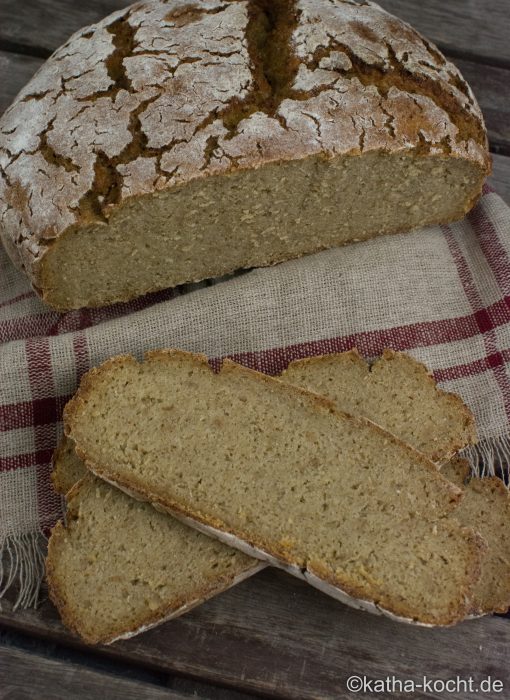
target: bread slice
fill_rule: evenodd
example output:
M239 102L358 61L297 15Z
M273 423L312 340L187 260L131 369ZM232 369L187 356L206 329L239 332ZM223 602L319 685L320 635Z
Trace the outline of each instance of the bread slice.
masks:
M487 542L489 548L482 560L481 576L472 593L472 614L478 615L495 612L507 612L510 606L510 494L502 480L496 477L482 478L471 477L469 465L465 459L456 458L443 467L442 471L449 480L464 487L464 496L455 512L455 518L462 524L476 529Z
M471 471L468 462L464 459L456 457L442 466L442 474L451 482L462 488L466 487L464 496L452 516L463 525L474 529L482 535L488 546L482 559L480 579L475 585L471 601L471 612L476 615L507 611L510 606L510 539L507 534L507 525L510 520L510 495L500 478L471 479ZM64 437L56 451L52 478L56 491L65 495L79 480L89 473L82 460L77 456L72 441ZM111 499L124 499L125 494L111 486ZM138 509L131 517L146 518L144 509ZM115 546L124 546L122 539L118 538ZM126 626L131 622L128 618Z
M50 596L57 607L65 624L89 644L110 643L118 639L129 637L181 614L254 573L263 567L262 563L182 524L148 504L135 500L89 473L71 489L67 497L67 524L57 523L48 542L47 575ZM60 451L60 459L67 459L65 451Z
M321 394L333 400L339 409L353 415L363 415L414 447L435 462L441 462L449 458L461 449L476 442L476 432L474 419L469 409L458 396L440 390L426 367L408 355L388 349L384 350L382 356L369 365L355 349L348 352L293 361L281 376L283 380Z
M225 361L219 374L213 373L205 357L177 351L149 352L143 364L128 356L115 357L88 373L65 411L66 433L75 441L78 455L101 477L167 510L182 520L256 556L284 568L345 601L355 597L358 606L427 624L451 624L465 616L470 591L478 576L482 544L477 534L445 519L459 500L460 491L444 479L426 458L370 422L340 413L326 399Z
M53 544L66 535L71 546L93 528L84 512L88 510L105 510L107 502L110 510L116 512L127 506L127 495L103 482L100 488L92 489L92 476L76 453L73 442L64 436L55 453L52 480L56 491L64 495L81 479L88 475L85 484L75 489L71 498L71 512L77 502L81 504L81 517L73 519L70 528L57 530L51 540L49 562L60 591L56 594L52 581L50 590L60 609L71 610L72 626L86 641L97 643L111 641L111 635L134 634L150 620L157 623L148 601L138 609L135 618L130 607L118 606L116 616L117 626L113 632L110 619L112 595L100 596L104 589L101 578L108 572L117 577L117 585L128 591L133 591L131 570L117 566L117 559L125 551L131 551L133 564L141 571L157 570L161 552L142 547L138 554L132 549L131 529L117 529L107 548L111 555L106 562L102 556L104 549L101 537L86 540L92 562L89 586L91 591L96 591L94 613L84 605L83 591L74 578L76 570L68 566L68 558L62 555L62 548ZM356 413L369 413L381 422L377 392L365 390L380 373L372 372L356 351L293 363L283 376L297 384L296 376L306 384L308 375L314 381L321 380L324 393L335 399L338 406L347 408ZM382 398L387 408L384 418L393 417L394 411L388 410L387 403L391 402L400 411L410 384L414 379L414 395L421 400L409 405L409 410L402 410L402 419L394 429L413 435L415 425L421 426L417 413L426 423L428 418L424 404L432 412L441 410L444 394L435 387L426 372L421 371L422 366L406 356L387 350L375 366L379 368L385 363L384 375L390 377L398 391L387 392ZM149 507L137 507L131 510L130 516L133 526L143 531L149 529L154 515ZM461 404L458 411L458 421L450 435L450 442L446 441L443 456L463 434L461 429L454 431L467 409ZM175 536L187 537L188 533L168 515L167 526ZM200 570L211 565L207 548L203 557L194 558L194 565ZM232 584L225 578L220 567L217 585L212 586L216 593ZM169 580L180 563L171 552L168 558L170 568ZM245 563L245 571L247 576L257 571L256 562L249 558ZM175 592L172 588L167 599L170 608L175 602ZM235 572L237 579L244 578L241 561ZM195 542L195 532L189 529L190 546ZM194 597L195 593L184 590L185 596ZM169 615L163 610L161 622ZM67 582L67 586L57 583L63 580ZM446 408L452 406L448 400Z
M437 462L443 462L463 448L476 442L475 418L459 396L440 390L426 366L404 353L385 349L380 357L371 364L364 360L356 349L345 352L293 361L280 376L283 381L308 389L332 400L338 409L354 416L364 416ZM57 450L52 477L54 488L64 495L86 472L83 462L76 455L73 443L63 438Z

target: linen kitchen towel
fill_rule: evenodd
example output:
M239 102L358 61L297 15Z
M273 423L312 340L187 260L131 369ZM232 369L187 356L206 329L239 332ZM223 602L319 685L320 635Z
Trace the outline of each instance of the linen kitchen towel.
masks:
M15 270L2 249L0 255L0 546L3 574L0 569L0 596L14 584L17 588L17 606L35 605L43 572L44 536L62 513L62 503L50 484L50 458L61 432L62 408L76 389L82 373L114 354L131 353L140 358L147 349L171 346L203 353L218 360L228 356L247 366L269 374L279 374L293 359L348 350L355 346L369 359L387 347L408 352L431 368L440 387L459 394L475 414L480 441L467 455L474 469L486 475L510 462L510 209L488 187L476 208L461 222L346 246L271 267L247 272L225 280L152 294L127 304L57 314L44 306L30 289L23 275Z

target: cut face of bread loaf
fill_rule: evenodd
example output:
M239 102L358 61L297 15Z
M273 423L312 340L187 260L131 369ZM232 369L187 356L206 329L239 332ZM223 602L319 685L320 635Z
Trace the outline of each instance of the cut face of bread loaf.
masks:
M146 292L254 266L266 265L345 243L461 218L475 203L490 167L483 119L473 94L455 67L415 31L371 2L312 0L175 0L137 3L77 33L47 61L0 119L0 233L7 251L47 303L61 310L126 300Z
M261 562L187 527L148 504L137 501L90 474L73 487L67 498L67 524L57 523L48 543L47 576L50 595L66 625L76 632L89 644L106 643L128 637L181 614L261 569Z
M303 577L321 589L343 599L350 596L362 601L359 605L428 624L450 624L465 616L470 590L479 573L480 540L474 533L446 520L460 496L460 491L446 481L427 459L375 425L337 412L328 400L225 361L219 374L214 374L203 357L175 351L150 352L142 364L127 356L112 359L89 373L65 411L66 433L75 441L77 453L95 473L234 545Z
M282 380L308 389L333 400L338 409L352 415L365 416L412 446L436 462L443 462L463 448L476 442L476 431L473 415L458 396L440 390L425 366L408 355L387 349L371 366L354 350L344 353L293 361L281 376Z

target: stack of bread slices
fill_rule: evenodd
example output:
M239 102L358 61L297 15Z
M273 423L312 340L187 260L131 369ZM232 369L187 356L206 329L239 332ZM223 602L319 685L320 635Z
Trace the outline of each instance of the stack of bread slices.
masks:
M270 564L284 569L347 604L423 625L450 625L471 616L507 610L510 604L510 536L502 525L510 517L510 500L504 484L496 478L470 478L468 465L455 454L476 440L474 420L460 398L439 390L425 367L408 356L388 350L370 366L356 351L293 362L279 378L268 377L226 360L214 373L205 357L176 350L148 352L143 362L121 355L88 372L64 413L66 437L55 454L54 485L67 498L67 522L56 524L48 545L47 574L50 594L65 623L89 643L107 643L127 637L184 612Z

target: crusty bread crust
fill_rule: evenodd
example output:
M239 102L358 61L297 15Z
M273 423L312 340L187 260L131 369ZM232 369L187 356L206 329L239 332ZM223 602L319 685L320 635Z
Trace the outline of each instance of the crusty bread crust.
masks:
M158 494L118 472L114 465L95 463L77 442L77 453L89 469L100 477L126 491L161 508L181 520L185 519L200 529L204 529L226 542L239 548L249 547L258 552L259 556L272 563L277 561L281 567L297 575L308 573L316 576L326 583L355 598L363 597L354 581L341 574L333 578L329 577L315 564L309 562L304 573L280 543L259 538L240 529L234 529L220 519L197 511L165 495ZM226 360L219 371L229 373L248 374L258 381L274 388L276 382L283 392L298 400L309 402L319 411L326 411L349 421L353 425L370 425L372 430L377 431L389 441L395 443L413 459L421 463L432 479L439 479L443 482L442 487L448 492L451 511L462 496L462 491L441 476L432 462L416 451L379 427L361 418L353 418L336 410L332 402L299 387L295 387ZM464 618L468 609L469 593L479 576L481 555L485 544L478 534L464 530L463 534L469 546L470 555L464 586L459 590L457 600L452 602L451 610L439 617L431 618L427 611L419 611L420 622L437 625L450 625ZM134 357L128 356L119 356L90 371L83 379L78 391L65 408L65 433L73 438L73 425L79 418L80 406L86 402L95 385L106 377L110 368L117 366L138 364ZM159 350L146 354L147 361L160 361L165 363L166 359L176 355L193 363L208 364L205 356L173 350ZM392 614L404 618L418 617L417 611L408 610L404 604L396 604L389 600L378 600L376 605ZM449 524L450 529L457 526Z
M74 445L69 438L63 436L56 448L52 456L52 467L51 478L52 484L56 492L64 496L71 490L74 485L80 481L86 474L86 468L80 464L71 463L71 460L76 461Z
M474 616L495 613L506 613L510 607L510 539L507 534L507 526L510 516L510 492L501 479L497 477L488 477L480 478L472 475L471 469L467 460L457 457L442 468L451 481L464 489L464 498L455 515L464 524L471 524L479 529L483 537L487 538L489 547L487 556L482 562L481 577L472 594L470 612ZM497 586L493 585L494 580L498 582Z
M462 528L454 521L447 522L446 526L454 533L461 531L469 544L470 554L466 574L465 584L459 590L458 598L445 615L440 618L429 616L425 610L417 619L415 611L403 605L395 606L394 601L387 599L372 600L366 598L353 581L347 576L342 576L337 572L334 577L318 563L310 562L303 568L289 556L288 552L275 541L254 538L252 534L230 528L226 523L216 518L210 517L174 501L164 498L119 475L111 476L109 469L103 469L91 461L86 461L87 468L98 476L132 497L151 503L153 507L174 517L182 523L200 531L265 563L282 569L294 576L306 581L323 592L352 607L388 617L399 621L426 627L443 626L451 626L465 619L468 614L475 614L471 604L472 591L480 577L481 567L481 559L487 548L485 540L475 531L469 528Z

